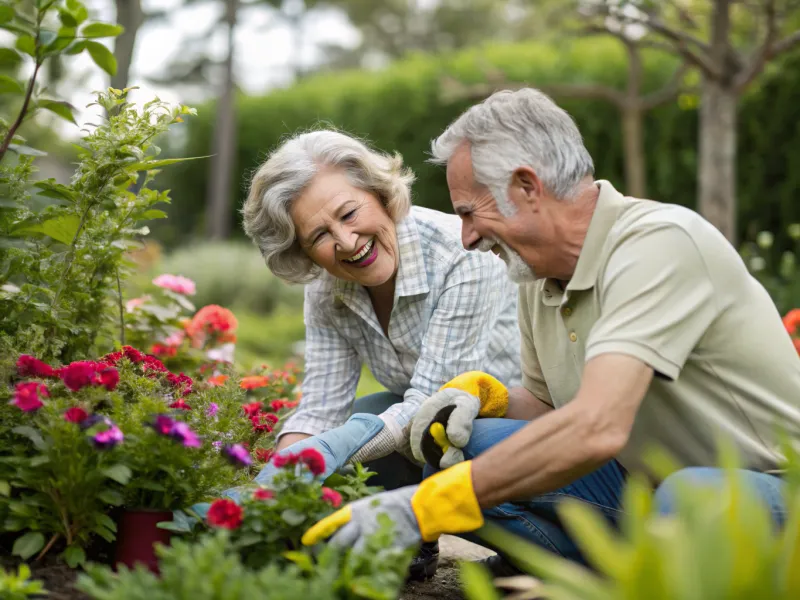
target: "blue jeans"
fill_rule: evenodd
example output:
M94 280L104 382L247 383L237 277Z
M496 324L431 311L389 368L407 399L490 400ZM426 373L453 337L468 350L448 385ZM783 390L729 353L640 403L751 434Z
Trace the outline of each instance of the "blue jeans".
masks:
M383 487L386 491L420 483L423 476L423 469L399 453L394 452L386 456L372 461L363 463L363 466L368 468L376 474L367 481L367 485ZM365 413L378 415L382 413L394 404L403 401L402 397L387 391L384 391L361 397L355 400L352 413Z
M587 561L560 521L556 509L558 502L569 496L593 506L615 530L622 515L622 497L627 471L614 459L594 471L553 492L540 495L525 501L507 502L483 511L485 519L549 551L587 566ZM529 421L487 418L474 420L472 437L464 450L465 458L469 460L529 424ZM722 473L720 469L694 467L680 470L666 478L655 491L655 504L660 514L670 514L674 509L675 485L687 481L711 486L721 481ZM782 525L785 517L785 508L782 493L784 482L778 477L752 471L743 471L746 480L769 507L778 526ZM475 534L461 534L463 538L492 549L502 555L502 550L490 546ZM426 464L423 476L428 477L436 471Z

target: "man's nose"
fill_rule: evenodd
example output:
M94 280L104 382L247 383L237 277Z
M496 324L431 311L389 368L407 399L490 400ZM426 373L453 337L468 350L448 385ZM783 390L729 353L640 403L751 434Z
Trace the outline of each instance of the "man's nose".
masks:
M480 242L481 238L471 225L462 221L462 245L467 250L475 250Z

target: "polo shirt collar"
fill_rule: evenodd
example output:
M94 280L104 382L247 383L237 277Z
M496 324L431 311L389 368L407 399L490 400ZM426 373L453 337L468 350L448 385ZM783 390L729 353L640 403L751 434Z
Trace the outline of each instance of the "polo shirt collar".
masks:
M411 213L395 225L399 254L399 262L395 285L395 299L402 297L429 293L429 288L427 274L422 246L417 225ZM354 303L358 295L364 291L361 285L353 281L347 281L336 278L333 283L334 296L350 306Z
M611 183L605 180L599 180L595 182L600 187L600 192L590 224L572 277L566 287L567 291L590 289L595 285L602 260L602 250L610 231L617 219L625 203L624 196L615 189Z

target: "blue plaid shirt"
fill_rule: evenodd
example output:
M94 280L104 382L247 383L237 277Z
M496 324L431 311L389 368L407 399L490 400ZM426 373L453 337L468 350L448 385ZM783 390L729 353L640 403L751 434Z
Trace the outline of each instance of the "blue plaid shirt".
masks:
M507 277L504 261L490 252L467 251L462 247L460 218L415 205L408 216L397 224L399 263L388 338L383 332L364 286L335 278L326 273L305 287L305 375L301 386L302 398L296 413L286 420L280 434L297 432L315 435L343 424L351 414L357 386L364 362L383 387L404 398L381 415L399 446L407 439L411 420L421 403L450 379L469 370L485 371L509 386L520 386L520 336L517 319L517 285Z

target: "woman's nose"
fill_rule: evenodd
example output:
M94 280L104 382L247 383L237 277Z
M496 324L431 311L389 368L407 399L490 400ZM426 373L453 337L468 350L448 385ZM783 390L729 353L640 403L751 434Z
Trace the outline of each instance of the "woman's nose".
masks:
M358 240L358 234L346 228L339 228L335 233L336 237L337 251L342 254L353 254L357 250Z

